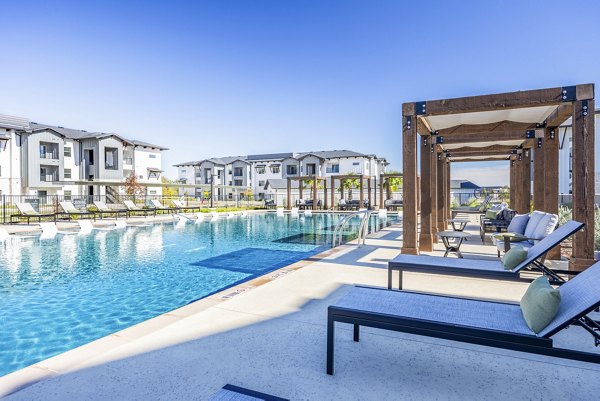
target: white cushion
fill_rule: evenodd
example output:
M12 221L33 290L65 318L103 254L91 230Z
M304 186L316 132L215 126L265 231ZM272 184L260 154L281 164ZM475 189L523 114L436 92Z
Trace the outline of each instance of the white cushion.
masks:
M533 234L537 226L540 221L546 214L546 213L538 211L534 211L530 216L527 226L524 233L525 236L532 238L534 237Z
M525 234L525 231L527 226L530 219L530 216L527 214L523 214L519 215L515 215L507 228L507 231L510 232L521 234Z
M534 243L536 243L540 240L544 238L554 231L555 228L558 221L558 216L554 214L545 214L539 222L535 228L534 232L530 237L535 239Z

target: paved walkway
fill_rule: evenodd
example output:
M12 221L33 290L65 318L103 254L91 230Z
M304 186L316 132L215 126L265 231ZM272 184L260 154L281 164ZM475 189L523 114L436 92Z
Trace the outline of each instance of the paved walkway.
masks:
M548 400L595 400L600 392L600 366L366 328L362 332L361 343L354 343L350 326L342 327L336 339L335 376L325 375L326 308L356 283L381 286L387 285L386 262L399 253L401 230L394 226L377 234L364 247L346 246L320 260L305 262L301 267L227 299L206 299L202 307L192 305L115 335L110 346L100 354L91 352L85 358L73 351L71 355L39 368L27 368L32 381L44 369L53 371L53 377L39 382L9 396L7 400L203 400L228 383L295 400L469 400L473 399ZM518 301L525 288L523 284L409 274L404 282L407 288ZM556 339L557 344L593 348L591 337L577 328L571 328Z

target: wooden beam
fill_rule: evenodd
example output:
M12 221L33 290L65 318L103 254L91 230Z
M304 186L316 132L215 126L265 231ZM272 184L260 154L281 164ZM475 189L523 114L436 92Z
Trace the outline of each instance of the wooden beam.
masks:
M582 270L594 263L594 216L595 212L594 201L595 195L594 148L595 144L594 117L594 102L593 98L589 100L576 101L573 108L572 145L572 152L573 158L572 162L573 204L573 219L585 223L585 228L574 235L573 246L573 256L570 262L570 269L577 270Z
M573 106L570 102L566 104L563 104L557 107L555 111L546 118L545 122L547 127L557 127L564 123L568 119L572 116L573 110Z
M550 127L545 130L545 137L543 138L544 164L544 205L542 211L554 214L558 214L558 192L559 183L558 179L559 165L559 144L560 140L558 127ZM560 247L557 246L549 252L547 258L555 260L560 259Z
M485 133L468 133L457 135L442 136L443 140L442 145L457 144L466 144L463 146L468 146L469 143L491 142L495 143L503 141L509 141L526 140L526 131L511 131L509 132L505 132L501 137L495 134Z
M364 207L364 195L363 191L364 187L364 179L361 177L359 180L359 192L360 190L359 199L359 207L362 208Z
M479 147L467 146L462 147L458 148L450 149L447 151L452 154L458 153L465 154L498 154L505 153L509 154L517 147L509 145L492 145L490 146Z
M421 214L420 223L419 250L422 251L431 252L433 248L432 227L432 214L431 183L431 169L430 144L429 140L423 139L420 144L420 206Z
M435 151L435 148L430 145L428 153L430 157L430 191L431 213L431 227L432 239L434 243L438 242L436 234L438 231L438 222L437 218L438 208L437 204L438 200L437 195L437 175L438 155Z
M445 169L446 161L445 157L443 153L438 153L439 159L437 163L437 175L436 173L437 182L437 230L442 231L446 230L446 226L444 224L446 213L446 209L448 205L445 202L445 175L444 171Z
M536 147L532 149L533 153L533 192L534 210L545 210L545 162L544 164L545 144L543 138L540 145L543 147Z
M522 213L529 213L531 209L531 154L530 150L525 150L522 155L522 175L521 179L522 195L522 209L525 211Z
M536 128L536 123L526 123L504 120L504 121L482 124L464 124L438 130L436 135L449 136L468 134L493 134L500 138L505 132L524 132L528 130Z
M425 116L452 114L471 112L489 111L531 107L552 105L562 103L562 87L553 88L513 92L485 95L458 98L427 101Z
M467 157L459 158L450 157L450 161L455 162L483 162L496 161L500 161L507 160L508 156L509 155L504 155L506 156L492 156L480 159L475 159Z
M405 113L410 109L410 105L403 104L403 139L403 199L403 243L401 252L407 254L418 254L417 237L417 166L416 150L417 128L414 114L412 115Z

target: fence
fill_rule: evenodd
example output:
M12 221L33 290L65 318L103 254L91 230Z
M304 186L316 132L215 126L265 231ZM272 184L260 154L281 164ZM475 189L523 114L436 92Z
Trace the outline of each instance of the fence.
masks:
M130 195L119 195L117 203L111 195L75 195L71 196L55 195L40 196L36 195L0 195L0 223L7 224L18 221L19 210L16 204L30 204L36 212L47 215L61 213L60 202L69 200L79 211L95 210L94 201L100 201L112 208L122 208L122 201L130 200L140 207L150 207L150 200L159 200L163 206L168 207L172 206L172 200L182 200L187 207L201 208L238 208L251 209L264 207L264 201L255 201L243 195L231 198L227 196L220 197L215 196L213 200L190 197L151 195L146 196Z
M275 205L281 207L287 207L287 189L273 191L273 193L265 194L263 199L270 201L274 201ZM331 198L331 192L330 188L327 192L327 202L328 208L337 207L341 198L341 194L337 189L335 192L333 202ZM350 192L346 189L344 192L344 200L351 200L349 199L360 200L360 193L358 189L354 189ZM371 189L371 206L380 206L379 190ZM300 198L297 189L291 192L291 204L295 206ZM313 198L309 188L303 191L303 200L312 200ZM393 192L390 199L401 201L403 199L402 192ZM324 192L322 188L317 191L317 200L324 204ZM369 200L369 194L365 188L363 195L365 202ZM384 202L388 199L384 194Z

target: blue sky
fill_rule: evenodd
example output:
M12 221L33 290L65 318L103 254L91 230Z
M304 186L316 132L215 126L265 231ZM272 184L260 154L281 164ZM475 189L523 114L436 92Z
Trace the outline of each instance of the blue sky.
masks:
M259 1L153 2L115 1L37 2L0 0L0 10L5 22L0 37L0 113L24 116L34 121L68 127L111 132L168 146L164 165L167 176L176 176L171 164L213 156L327 149L349 149L385 156L395 169L401 169L401 106L403 102L575 84L600 81L600 1L445 2L441 1ZM505 164L478 164L475 169L456 164L452 174L484 184L507 183Z

